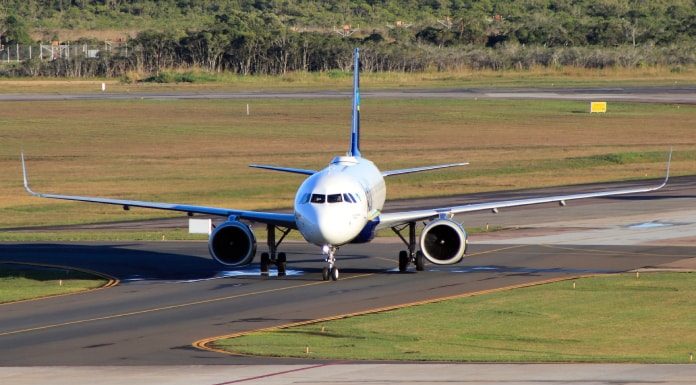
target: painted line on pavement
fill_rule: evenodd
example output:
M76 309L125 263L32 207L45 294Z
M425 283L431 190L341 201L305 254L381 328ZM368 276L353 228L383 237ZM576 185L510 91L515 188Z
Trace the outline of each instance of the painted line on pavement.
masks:
M250 381L272 377L284 374L302 371L328 366L333 364L326 363L328 364L321 364L315 365L299 368L277 372L251 377L215 384L213 385L225 385Z
M211 346L211 344L219 340L236 338L259 332L266 332L336 320L358 316L385 312L405 308L434 303L450 300L477 296L511 290L576 279L592 277L600 274L585 274L552 278L539 281L531 282L472 292L428 299L419 301L376 308L355 312L325 317L312 320L308 320L263 328L255 329L202 339L192 343L193 347L207 351L229 355L242 356L247 356L246 354L227 351L222 349Z
M1 260L0 264L8 264L29 266L51 268L56 269L71 270L97 276L106 279L107 283L104 285L96 288L83 290L76 292L51 295L15 301L0 303L0 306L6 305L10 305L19 303L30 302L72 295L85 294L113 287L119 284L121 282L116 278L106 274L86 269L50 264L36 263Z
M223 297L197 301L181 304L172 305L124 313L114 314L106 316L92 318L72 321L30 328L4 332L0 332L0 337L5 336L55 328L66 326L81 324L99 321L107 320L151 313L187 307L204 304L258 295L289 290L299 288L329 283L329 281L317 281L319 282L304 283L299 285L289 286L246 293ZM374 275L371 273L352 276L342 279L345 280L360 278Z

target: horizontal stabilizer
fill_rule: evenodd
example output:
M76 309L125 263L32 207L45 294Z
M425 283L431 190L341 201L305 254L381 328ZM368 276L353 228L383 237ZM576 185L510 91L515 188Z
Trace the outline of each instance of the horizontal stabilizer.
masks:
M250 164L249 167L270 170L291 173L307 175L312 175L318 172L314 170L301 169L297 168L281 167L269 165L257 164Z
M413 173L434 170L453 167L464 166L470 164L467 162L463 163L458 163L437 165L420 167L404 169L385 171L381 173L383 177Z

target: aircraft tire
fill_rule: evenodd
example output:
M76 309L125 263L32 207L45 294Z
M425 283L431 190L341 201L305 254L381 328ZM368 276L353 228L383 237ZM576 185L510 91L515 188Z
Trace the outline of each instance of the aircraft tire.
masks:
M276 263L278 272L278 276L285 276L286 274L286 264L287 258L286 253L282 252L278 254L277 261Z
M331 270L330 272L331 274L331 278L333 281L337 281L339 278L339 272L338 268L334 266Z
M260 267L260 271L262 275L268 275L269 271L270 257L268 253L264 252L262 252L260 258L261 256Z
M416 252L415 263L417 272L418 271L423 271L424 269L424 256L423 252L419 250L419 251Z
M407 270L409 260L408 259L408 252L404 250L403 250L399 252L399 272L406 272Z
M322 271L322 280L324 281L328 281L329 279L329 269L328 267L324 267Z

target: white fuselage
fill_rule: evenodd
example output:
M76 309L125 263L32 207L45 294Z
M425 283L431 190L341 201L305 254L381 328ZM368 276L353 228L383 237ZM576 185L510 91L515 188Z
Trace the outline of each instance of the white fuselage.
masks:
M338 246L350 242L359 235L368 222L378 217L383 207L386 195L385 183L381 173L371 161L360 157L339 156L333 159L329 166L306 179L299 188L295 198L294 211L298 230L308 242L321 246Z

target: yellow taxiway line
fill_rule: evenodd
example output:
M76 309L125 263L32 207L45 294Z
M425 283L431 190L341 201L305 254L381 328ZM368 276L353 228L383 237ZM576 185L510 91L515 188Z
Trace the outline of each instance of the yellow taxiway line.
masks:
M236 338L255 333L272 331L313 324L352 317L378 313L427 304L494 293L516 289L541 285L557 282L590 277L598 275L596 274L587 274L583 275L578 275L552 278L539 281L525 283L506 286L503 287L441 297L395 305L369 309L361 311L331 316L315 319L285 324L277 326L256 329L219 336L211 337L192 342L192 346L207 351L230 355L244 356L244 354L232 352L217 348L210 344L216 341L222 339ZM502 249L514 248L512 247L507 247Z
M180 304L166 306L110 315L99 317L78 320L35 327L5 332L0 332L0 337L5 336L55 328L86 323L113 319L162 311L181 308L233 299L259 295L268 293L285 291L298 288L319 285L328 283L325 281L319 281L317 282L305 283L298 285L263 290L252 292L191 302ZM355 279L370 276L375 274L371 273L345 277L341 280Z
M6 260L0 260L0 264L8 264L41 267L57 269L70 270L92 275L106 279L107 283L97 288L81 290L77 292L51 295L44 296L36 298L0 303L0 306L28 302L37 301L46 299L72 295L84 294L113 287L119 284L121 282L116 278L106 274L86 269L72 267L60 265L37 263L22 262Z

